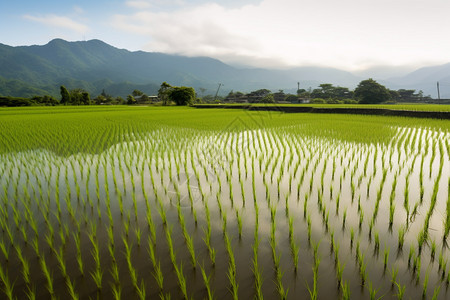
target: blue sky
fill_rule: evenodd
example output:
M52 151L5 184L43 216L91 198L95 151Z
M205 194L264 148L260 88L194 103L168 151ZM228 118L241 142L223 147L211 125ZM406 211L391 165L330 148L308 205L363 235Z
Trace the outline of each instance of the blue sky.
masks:
M403 66L416 67L450 62L450 42L447 37L450 26L450 1L444 0L272 0L225 1L181 0L45 1L17 0L0 2L0 43L16 46L20 45L45 44L53 38L62 38L70 41L100 39L114 46L125 49L164 52L192 56L212 56L230 64L280 68L307 65L329 66L350 70L358 70L374 66Z

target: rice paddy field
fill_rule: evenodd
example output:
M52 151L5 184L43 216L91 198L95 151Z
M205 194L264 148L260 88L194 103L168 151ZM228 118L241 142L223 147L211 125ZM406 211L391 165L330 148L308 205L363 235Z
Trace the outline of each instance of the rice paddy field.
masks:
M450 251L448 244L450 229L450 121L376 116L312 114L282 114L277 112L166 107L59 107L0 109L0 297L4 299L311 299L450 299Z

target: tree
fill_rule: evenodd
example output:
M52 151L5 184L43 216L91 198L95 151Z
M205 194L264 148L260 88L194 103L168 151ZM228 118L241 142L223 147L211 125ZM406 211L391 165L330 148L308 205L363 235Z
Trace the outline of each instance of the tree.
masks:
M196 95L195 94L195 90L191 87L187 87L181 86L183 87L173 87L169 94L169 99L174 102L178 105L187 105L192 104L195 100Z
M273 93L273 100L276 102L285 101L286 95L283 90L279 90L278 92Z
M274 98L274 94L269 94L267 95L262 99L261 100L262 103L273 103L275 102Z
M138 90L135 89L132 93L132 94L134 97L138 97L144 95L144 93L142 91Z
M390 99L390 94L388 89L384 86L378 83L374 79L369 78L369 79L361 81L356 88L354 92L354 96L359 100L359 103L368 104L372 104L381 103L386 101Z
M353 94L348 88L342 87L335 87L331 84L327 83L323 83L325 84L320 84L318 89L314 89L311 94L311 97L316 98L321 98L326 99L330 98L335 99L341 99L350 98L354 95Z
M158 91L158 98L162 100L163 105L167 105L169 102L169 95L171 91L173 88L171 85L166 82L163 82L161 85L159 90Z
M66 105L71 103L71 97L69 92L65 86L60 86L60 89L61 99L60 103Z
M132 95L128 95L127 98L127 104L129 105L136 104L136 100L135 99Z
M90 98L89 93L82 89L77 88L79 89L74 89L70 91L71 104L76 105L89 105L90 103Z
M285 99L285 101L287 101L293 103L297 103L299 101L299 97L298 95L288 94Z
M90 96L88 92L82 92L82 96L81 98L82 104L86 105L90 105L91 103L91 101Z
M267 95L271 94L271 91L267 89L258 89L260 90L253 91L248 94L247 93L248 101L251 102L261 102L261 100L265 98Z

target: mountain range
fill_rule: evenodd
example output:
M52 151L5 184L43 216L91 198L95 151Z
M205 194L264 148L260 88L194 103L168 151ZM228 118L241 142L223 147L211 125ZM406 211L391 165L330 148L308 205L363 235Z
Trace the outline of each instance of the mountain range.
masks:
M59 85L65 85L68 89L83 88L95 96L103 91L110 95L123 97L138 89L150 95L156 94L160 84L164 81L177 86L193 86L199 94L214 94L221 82L220 94L226 94L232 90L246 92L263 88L295 93L299 81L301 88L314 88L324 82L353 89L361 80L372 77L392 89L408 89L423 90L424 94L436 97L436 81L441 82L441 98L450 98L450 64L422 68L400 76L384 79L379 68L371 77L369 71L357 74L333 68L315 67L300 67L284 70L257 68L239 68L228 65L216 59L205 57L189 57L142 51L133 52L117 48L98 40L71 42L56 38L45 45L21 46L14 47L0 44L0 95L24 97L47 94L59 96Z

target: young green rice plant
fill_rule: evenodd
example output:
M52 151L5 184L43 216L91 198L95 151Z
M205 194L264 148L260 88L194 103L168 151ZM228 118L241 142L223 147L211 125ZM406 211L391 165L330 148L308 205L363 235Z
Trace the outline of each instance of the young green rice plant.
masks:
M378 252L380 245L379 235L378 232L375 232L375 237L374 248L374 252Z
M30 268L28 260L23 256L22 251L20 247L16 247L17 256L19 259L22 265L22 273L24 281L27 285L29 285L31 284L30 277Z
M362 227L362 226L364 218L364 211L361 209L359 216L359 228L361 231Z
M429 275L427 271L426 273L423 284L422 294L422 298L425 299L426 297L427 292L428 280Z
M43 255L42 258L40 260L41 271L43 272L44 276L46 279L46 287L52 299L55 299L55 294L53 284L53 276L49 269L48 269L47 265L45 261L45 257Z
M350 298L350 290L348 286L348 282L344 282L346 283L341 283L340 287L342 292L342 299L345 300L349 300Z
M312 300L318 298L318 273L320 261L320 259L318 255L318 248L319 244L313 244L314 261L313 268L313 285L312 290L307 284L307 288L309 293Z
M406 285L402 285L395 281L393 284L395 283L396 287L397 285L398 293L396 295L399 300L403 299L406 288Z
M140 247L141 238L142 234L139 227L137 225L134 230L135 234L138 247Z
M94 270L90 273L93 280L96 286L98 291L101 291L102 287L103 272L100 265L100 258L98 252L98 247L96 250L95 245L92 251L92 255L94 259L96 266Z
M255 230L255 241L253 245L253 250L252 267L252 271L254 276L255 284L255 298L258 299L263 299L262 288L262 276L258 263L258 242L257 233Z
M369 282L367 286L367 287L369 291L369 296L371 300L381 299L384 296L382 296L378 298L377 299L376 295L378 292L380 288L378 289L374 289L371 282Z
M67 277L66 263L64 259L64 255L62 247L58 250L60 251L55 252L57 261L58 261L59 267L64 278L66 279L68 276Z
M7 271L3 269L3 267L0 263L0 279L2 283L3 286L2 289L7 299L15 299L14 296L14 281L12 284L10 281Z
M190 235L186 233L185 236L186 245L188 249L190 255L192 267L195 271L197 263L197 262L195 254L193 239Z
M342 227L345 228L346 220L347 212L347 208L345 207L343 215L342 223Z
M66 286L68 290L69 295L72 300L77 300L79 299L79 295L77 293L75 289L74 283L71 281L69 277L66 277Z
M5 261L8 262L9 260L9 247L5 246L5 244L3 240L3 238L0 243L0 250L2 251Z
M432 240L431 243L431 250L430 257L431 255L431 260L434 261L436 252L436 246L437 248L435 240Z
M120 285L111 284L111 290L113 297L113 299L118 300L122 299L121 294L121 292L122 290Z
M438 299L438 298L440 291L440 285L436 285L438 286L435 286L432 298L432 300L434 300Z
M311 236L312 226L311 216L309 213L307 219L307 223L308 233L307 231L308 237L308 241L310 244L311 240Z
M207 293L207 299L210 300L214 299L214 296L212 291L211 290L210 282L211 278L211 275L207 276L203 266L200 266L200 268L203 280Z
M405 233L405 228L406 227L402 226L400 228L399 226L398 233L398 247L399 251L401 251L403 247L404 243Z
M414 258L413 267L413 274L416 274L416 282L418 283L420 279L421 263L421 256L417 256Z
M236 217L238 225L238 229L239 239L243 238L242 237L242 216L239 212L237 208L235 211L236 211Z

